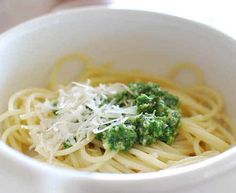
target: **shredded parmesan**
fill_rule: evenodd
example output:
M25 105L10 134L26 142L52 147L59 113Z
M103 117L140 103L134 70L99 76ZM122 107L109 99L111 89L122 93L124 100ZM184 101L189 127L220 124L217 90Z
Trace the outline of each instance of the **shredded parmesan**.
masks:
M34 127L30 128L30 134L33 140L36 151L43 152L51 157L62 148L62 144L66 141L69 141L72 146L75 144L81 143L91 135L105 131L110 128L125 122L130 116L137 116L137 106L121 107L114 104L114 100L109 100L109 102L103 102L120 92L125 91L131 92L127 86L121 83L109 84L110 85L101 84L96 87L92 87L88 81L85 85L74 81L69 89L60 89L55 104L48 100L41 104L37 105L35 112L40 121L39 127ZM57 115L52 115L53 111Z

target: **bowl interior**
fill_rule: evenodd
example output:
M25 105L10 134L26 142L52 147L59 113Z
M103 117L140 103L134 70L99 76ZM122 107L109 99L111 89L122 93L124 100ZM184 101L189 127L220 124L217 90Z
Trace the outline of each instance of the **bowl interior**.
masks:
M158 74L164 73L174 64L185 62L197 64L203 69L208 83L219 90L224 95L228 110L232 116L236 113L236 106L234 99L236 77L234 73L236 69L235 60L236 56L235 42L218 32L199 24L193 24L192 22L171 17L150 13L115 10L105 11L100 10L94 11L74 11L69 14L65 13L61 13L34 21L21 26L3 35L0 40L0 72L1 76L0 89L1 96L0 107L1 111L3 111L9 96L12 92L26 87L39 86L45 85L48 78L48 74L52 66L57 59L69 53L78 51L92 57L95 63L107 62L108 61L121 68L136 68ZM70 78L70 72L63 75Z
M163 74L172 66L179 63L193 63L198 65L204 71L208 84L220 91L224 97L227 110L232 118L236 113L236 101L234 97L236 90L235 84L236 80L235 74L236 70L235 59L236 61L236 46L234 41L230 38L218 32L203 25L173 17L153 13L121 10L92 10L77 10L64 12L45 17L23 24L4 34L0 38L0 74L1 78L0 85L0 111L3 112L6 108L8 99L11 94L17 90L29 87L41 86L45 86L48 80L48 75L51 68L57 59L67 54L75 52L81 52L91 57L95 63L112 62L117 68L126 69L138 69L155 74ZM62 75L68 78L72 76L71 71Z
M197 64L204 70L208 83L219 90L224 95L228 110L232 116L236 111L236 102L232 93L236 93L236 88L234 84L236 80L235 72L236 68L235 62L236 54L235 44L231 39L226 37L220 33L202 25L172 17L165 16L152 13L116 10L104 11L100 10L94 11L85 11L81 10L68 13L61 13L22 25L2 36L0 40L0 73L1 77L0 88L1 97L0 104L0 111L3 111L8 98L12 92L26 87L39 86L44 86L48 79L48 74L52 66L57 59L69 53L76 52L81 52L91 57L95 63L107 62L111 62L119 68L139 69L153 73L158 74L164 73L173 65L184 62ZM70 72L65 74L70 77Z

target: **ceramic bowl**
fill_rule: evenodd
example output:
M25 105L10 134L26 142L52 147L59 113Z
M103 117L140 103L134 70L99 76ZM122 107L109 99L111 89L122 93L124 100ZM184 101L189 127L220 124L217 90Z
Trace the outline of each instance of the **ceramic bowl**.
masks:
M234 40L218 31L204 25L180 18L151 12L124 10L114 10L99 8L79 9L65 11L41 17L20 25L0 36L0 109L2 113L6 109L8 97L15 91L28 87L45 86L48 79L49 71L57 59L72 52L81 52L91 57L95 63L112 62L117 68L138 69L156 74L163 74L172 66L177 63L186 62L197 64L204 71L208 84L220 91L224 97L227 110L233 119L236 113L236 102L235 98L236 90L236 45ZM207 193L211 192L218 193L226 192L231 193L235 192L236 166L236 148L234 147L224 153L202 162L184 167L152 173L126 174L88 173L51 166L37 161L19 153L0 142L0 186L2 192L66 193L128 193L132 192L145 193L151 193L155 192L162 193L168 192L175 193ZM68 79L72 72L68 72L63 75Z

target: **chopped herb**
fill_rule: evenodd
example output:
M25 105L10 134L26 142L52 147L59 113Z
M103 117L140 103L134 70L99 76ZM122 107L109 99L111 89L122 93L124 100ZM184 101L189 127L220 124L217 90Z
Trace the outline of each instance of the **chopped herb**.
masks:
M173 143L174 139L178 132L178 129L180 125L181 114L179 109L180 103L178 97L171 94L164 90L162 90L158 84L150 82L148 83L136 82L138 83L129 83L128 86L131 92L125 91L119 93L109 100L115 100L115 105L122 107L127 107L135 105L137 106L137 115L141 115L134 118L130 118L124 123L113 127L103 132L96 135L96 139L102 140L105 148L109 148L110 150L121 151L126 151L133 147L134 144L137 143L143 145L149 145L154 143L159 140L169 144Z
M106 132L98 133L97 135L97 139L102 139L105 147L115 151L126 151L130 149L135 143L137 139L137 135L135 131L135 127L134 125L124 124L120 124L120 125L112 127L111 129L104 131Z
M63 143L64 149L66 149L72 147L72 145L69 140L67 140Z
M58 115L58 111L57 107L58 103L56 100L54 100L51 102L52 108L52 112L54 115Z
M74 138L70 138L66 140L63 144L64 149L65 149L69 148L73 146L73 144L75 144L77 140L76 137L72 137Z
M72 122L74 123L79 123L79 119L77 119Z

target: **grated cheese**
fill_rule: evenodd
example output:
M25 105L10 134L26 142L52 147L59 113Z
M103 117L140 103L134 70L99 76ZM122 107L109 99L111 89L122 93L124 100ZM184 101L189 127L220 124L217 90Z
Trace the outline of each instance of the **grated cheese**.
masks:
M57 106L53 105L52 102L47 100L43 103L37 105L35 112L40 119L40 123L39 127L34 127L30 128L30 132L36 151L52 156L56 154L56 152L62 148L62 145L67 139L72 145L84 142L82 140L88 139L90 135L102 132L112 127L123 123L131 116L137 116L137 106L121 107L114 104L114 100L112 100L108 103L104 103L104 101L120 92L125 91L131 92L127 86L121 83L109 84L110 85L101 84L96 87L92 87L88 81L85 85L74 81L69 89L61 89L58 91ZM51 115L49 114L56 110L56 116Z

